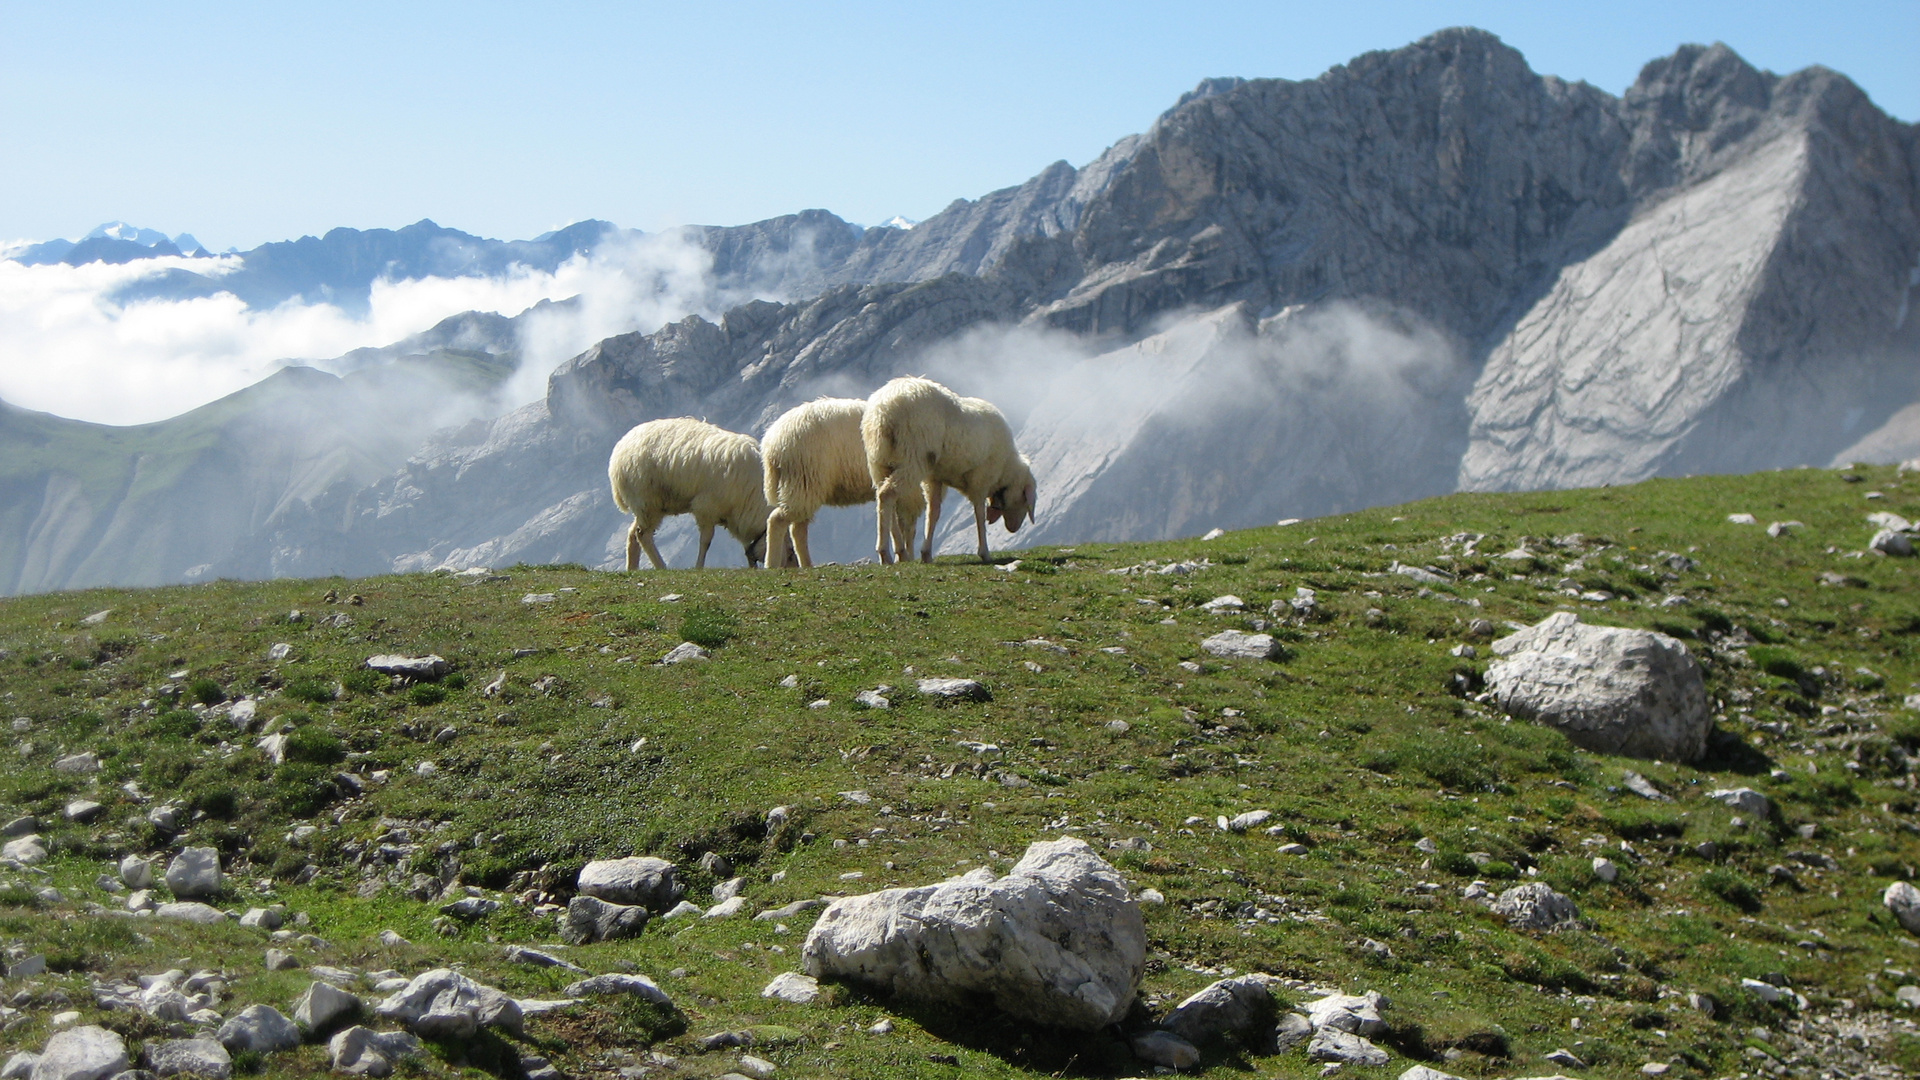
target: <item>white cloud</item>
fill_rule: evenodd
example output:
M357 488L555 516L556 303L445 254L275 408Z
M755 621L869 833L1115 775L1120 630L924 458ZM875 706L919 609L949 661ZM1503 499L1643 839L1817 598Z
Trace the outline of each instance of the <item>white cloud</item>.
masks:
M120 304L111 299L117 289L174 268L216 275L236 269L238 259L158 258L120 265L28 265L0 259L0 398L18 406L101 423L134 425L174 416L250 385L291 361L326 368L329 361L356 348L387 345L469 309L514 315L542 301L579 297L577 303L530 318L523 334L523 366L501 395L499 407L511 407L541 397L551 367L608 334L649 329L693 311L708 314L741 297L720 297L711 289L709 254L675 232L611 245L546 272L517 267L500 276L375 282L365 316L354 316L331 304L290 301L272 309L251 310L230 293L189 300L143 300Z

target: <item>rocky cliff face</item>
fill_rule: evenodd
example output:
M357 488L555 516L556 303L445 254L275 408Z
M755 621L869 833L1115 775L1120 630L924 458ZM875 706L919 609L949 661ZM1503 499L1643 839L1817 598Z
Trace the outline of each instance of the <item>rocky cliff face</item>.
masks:
M215 565L218 572L310 574L557 560L612 564L623 524L605 491L605 454L631 424L684 413L757 434L783 409L819 394L865 394L894 374L926 373L1003 404L1040 477L1041 516L1020 542L1166 536L1343 510L1450 490L1621 482L1658 474L1824 462L1852 447L1899 443L1898 409L1920 397L1920 320L1909 315L1920 273L1920 136L1879 111L1845 78L1819 68L1780 78L1754 69L1724 47L1687 47L1649 65L1624 98L1538 74L1490 34L1453 29L1395 51L1367 54L1312 81L1211 80L1084 169L1057 163L1025 184L954 205L914 229L858 229L823 211L685 234L711 254L715 292L811 297L784 304L765 300L598 343L553 372L544 403L437 433L394 472L286 504ZM870 527L851 510L815 529L814 550L845 560L870 549ZM968 514L948 512L948 529L970 533Z

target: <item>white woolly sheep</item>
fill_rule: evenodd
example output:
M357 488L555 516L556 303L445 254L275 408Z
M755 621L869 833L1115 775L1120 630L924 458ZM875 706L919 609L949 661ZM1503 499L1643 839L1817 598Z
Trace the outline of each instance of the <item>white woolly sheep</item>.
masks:
M724 526L742 545L751 567L763 556L768 508L762 493L761 459L757 440L693 418L652 420L630 430L613 449L609 463L609 477L616 506L635 517L628 536L626 569L636 570L639 550L644 549L655 569L666 567L652 539L663 517L691 512L701 533L696 568L703 568L716 525Z
M928 511L922 561L931 562L933 539L946 487L958 488L973 505L980 560L990 562L985 525L1001 518L1011 534L1033 515L1036 505L1035 482L1029 462L1015 447L1009 425L998 409L985 400L959 396L940 384L923 378L909 377L891 380L869 397L861 432L877 500L877 553L882 563L890 562L894 548L903 560L911 557L912 531L902 534L893 511L903 492L919 486Z
M822 506L853 506L875 500L860 427L866 404L862 399L822 398L789 409L768 428L762 440L765 498L771 509L767 522L767 566L787 565L789 545L801 568L813 566L807 537L811 521ZM909 534L920 510L917 497L900 501L899 510Z

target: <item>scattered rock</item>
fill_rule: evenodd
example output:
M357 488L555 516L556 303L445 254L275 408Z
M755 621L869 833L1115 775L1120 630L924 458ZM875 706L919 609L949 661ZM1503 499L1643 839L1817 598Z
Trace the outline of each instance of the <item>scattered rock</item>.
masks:
M992 701L992 695L986 686L973 679L955 678L922 678L916 683L920 694L943 700Z
M214 925L227 922L227 916L217 909L197 901L188 901L160 904L154 910L154 917L191 922L203 925Z
M273 644L267 652L266 657L270 662L280 662L286 660L291 654L291 644L282 642Z
M698 917L704 913L704 909L688 901L682 900L673 907L658 917L662 922L690 916Z
M1646 778L1637 772L1627 771L1623 777L1623 786L1630 792L1640 797L1654 801L1671 801L1670 797L1661 791Z
M1706 797L1718 801L1743 814L1750 814L1761 819L1770 818L1772 811L1772 804L1766 796L1750 788L1742 787L1733 789L1718 789L1709 791Z
M1402 1072L1397 1080L1462 1080L1462 1078L1422 1065L1413 1065Z
M26 978L42 974L47 970L45 954L33 954L6 967L6 977L15 979Z
M1201 649L1211 656L1222 658L1237 658L1275 660L1283 656L1284 648L1270 634L1248 633L1237 630L1226 630L1203 639Z
M211 1037L146 1042L142 1053L143 1065L154 1075L161 1078L186 1074L210 1080L228 1080L232 1073L232 1062L226 1047Z
M293 1019L298 1026L310 1033L322 1034L359 1015L363 1005L358 997L323 981L313 981L295 1004Z
M249 1050L262 1053L278 1052L300 1046L302 1039L299 1028L288 1018L270 1006L255 1004L244 1009L220 1026L214 1037L230 1051Z
M105 1080L129 1069L130 1063L124 1042L120 1035L100 1027L89 1025L58 1032L49 1039L31 1070L31 1080Z
M98 755L92 752L84 752L60 757L53 764L53 768L60 773L85 774L98 772L102 766Z
M1360 1035L1326 1027L1315 1031L1307 1047L1308 1060L1374 1067L1385 1066L1390 1060L1389 1054Z
M1246 606L1245 601L1238 596L1227 594L1219 596L1200 605L1202 610L1216 613L1226 611L1242 611Z
M1556 1065L1569 1068L1584 1069L1588 1067L1587 1063L1566 1049L1561 1048L1549 1052L1543 1056L1544 1060Z
M133 855L126 855L119 863L118 870L121 881L130 889L149 889L155 882L151 864L146 860Z
M39 1055L33 1052L25 1050L12 1054L0 1068L0 1080L28 1080Z
M724 900L707 909L701 916L705 919L721 919L730 918L741 913L747 906L747 899L737 895L729 899Z
M443 905L439 909L442 914L471 921L483 918L498 910L502 906L499 901L483 897L468 896Z
M299 960L288 952L279 949L269 948L265 954L265 966L268 971L275 971L296 969L301 966Z
M1362 995L1332 994L1315 1000L1308 1005L1308 1020L1315 1031L1327 1029L1367 1036L1378 1034L1387 1029L1380 1012L1388 1007L1388 1000L1376 991L1369 991Z
M710 651L693 642L682 642L665 654L659 664L674 665L687 662L708 660L711 656Z
M282 923L282 915L277 911L270 908L257 908L250 909L241 916L239 922L241 926L271 930L278 929Z
M383 929L378 936L382 945L389 947L405 946L411 943L399 933L390 929Z
M365 663L368 668L384 674L418 680L435 680L447 674L451 669L449 662L437 655L417 657L383 654L369 657Z
M677 868L666 860L645 856L589 862L579 873L576 884L579 892L610 903L639 905L651 911L663 911L677 903L684 894L684 887L677 881Z
M1889 556L1900 557L1914 557L1915 549L1912 536L1905 532L1888 529L1883 529L1874 534L1869 543L1869 549Z
M1308 1017L1297 1013L1286 1013L1279 1017L1273 1032L1272 1049L1277 1053L1286 1051L1307 1041L1312 1035L1312 1024Z
M825 906L826 900L815 898L795 901L783 906L762 911L753 916L755 921L776 921L795 917L804 912Z
M1920 934L1920 890L1904 880L1889 885L1883 894L1883 903L1905 929L1914 934Z
M540 967L553 967L575 972L585 973L585 969L558 956L543 951L516 945L508 945L504 951L505 960Z
M661 1005L671 1007L673 1002L651 979L643 975L613 973L593 977L575 982L566 987L564 993L570 997L604 996L611 995L631 995Z
M73 799L64 806L64 815L67 820L82 824L88 824L97 819L104 807L100 802L88 799Z
M891 701L876 690L864 690L855 694L853 701L857 704L867 708L886 710L890 709Z
M421 1051L419 1040L404 1032L376 1032L363 1026L354 1026L334 1035L327 1045L332 1070L336 1072L380 1078L389 1076L398 1062Z
M1005 878L984 867L936 885L890 890L838 900L828 906L809 934L803 950L806 972L818 978L845 978L906 998L957 1003L983 993L1009 1014L1042 1024L1090 1031L1123 1018L1132 1003L1145 960L1145 924L1120 875L1077 837L1034 843Z
M218 895L223 885L217 849L210 847L187 847L173 859L165 872L165 883L177 898L190 899Z
M1703 753L1712 722L1701 671L1682 642L1652 631L1583 625L1574 613L1561 611L1535 625L1491 644L1496 655L1506 658L1491 665L1484 677L1500 709L1561 730L1578 746L1595 752L1687 762L1697 760Z
M1200 1056L1198 1049L1188 1041L1169 1031L1149 1030L1132 1036L1128 1043L1135 1057L1159 1067L1171 1069L1186 1069L1198 1063Z
M1515 886L1500 893L1491 906L1493 913L1506 919L1511 927L1518 929L1544 931L1579 920L1578 909L1572 900L1543 883L1536 882Z
M1597 856L1592 859L1592 869L1596 878L1607 883L1613 883L1618 877L1618 867L1609 858Z
M1196 1044L1218 1037L1232 1037L1244 1040L1254 1033L1271 1031L1278 1009L1268 987L1268 979L1257 974L1218 981L1186 998L1167 1017L1162 1026L1181 1038Z
M0 857L31 866L45 861L49 854L41 836L31 833L0 845Z
M414 978L407 986L379 1003L375 1012L382 1017L400 1022L415 1034L434 1039L468 1038L480 1027L491 1026L518 1033L523 1023L522 1012L514 999L498 990L478 983L450 969L440 968L428 971Z
M0 836L11 838L18 837L33 833L39 826L37 818L32 815L22 815L7 822L4 827L0 827Z
M1272 818L1272 812L1265 810L1255 810L1240 814L1230 819L1221 816L1218 822L1219 827L1224 831L1243 833L1263 825Z
M807 1004L816 1000L821 993L818 981L811 976L795 972L784 972L774 977L761 992L762 998L771 998L795 1004Z

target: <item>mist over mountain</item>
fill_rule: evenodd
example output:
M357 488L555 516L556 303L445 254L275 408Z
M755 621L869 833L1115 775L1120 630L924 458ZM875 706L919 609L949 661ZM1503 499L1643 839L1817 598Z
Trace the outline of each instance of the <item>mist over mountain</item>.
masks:
M1920 399L1920 321L1909 315L1920 274L1920 134L1881 112L1844 76L1818 67L1780 77L1754 68L1723 46L1688 46L1649 64L1624 97L1532 72L1519 54L1480 30L1448 30L1397 50L1365 54L1310 81L1207 79L1154 123L1080 169L1060 161L1023 184L955 204L913 227L860 228L818 209L744 226L675 229L672 240L700 254L700 313L599 341L552 370L542 401L425 432L416 424L335 473L233 474L234 493L270 511L222 521L223 554L177 552L142 563L140 582L203 575L362 573L532 561L616 562L624 524L604 488L607 450L635 422L687 413L757 435L783 409L823 393L863 395L894 374L926 373L1004 407L1039 474L1040 516L1015 542L1161 537L1351 509L1443 492L1583 485L1699 471L1741 471L1902 452ZM217 285L261 303L318 289L339 304L397 274L445 276L564 264L621 236L595 221L528 242L482 241L426 222L397 231L344 231L250 251ZM97 448L14 470L2 559L15 591L122 580L118 533L73 523L115 519L115 486L71 478L133 448L96 434ZM870 517L846 510L815 528L814 550L845 560L871 551ZM972 524L950 507L947 538ZM141 287L201 289L187 278ZM2 413L0 438L26 423Z

